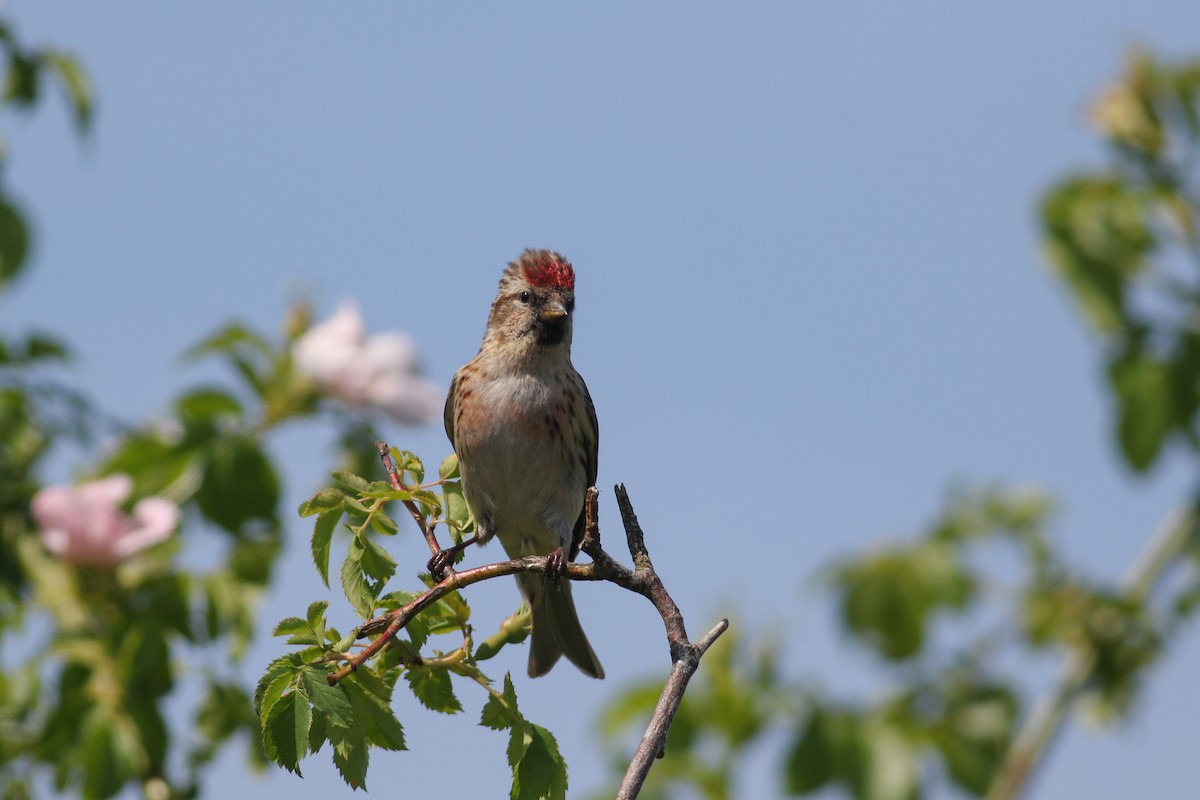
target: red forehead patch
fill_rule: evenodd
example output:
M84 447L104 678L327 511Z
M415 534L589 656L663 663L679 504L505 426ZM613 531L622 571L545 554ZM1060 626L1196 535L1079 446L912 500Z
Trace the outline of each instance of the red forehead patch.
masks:
M564 260L557 260L550 258L546 258L523 264L523 272L526 279L532 286L543 288L554 288L573 292L574 284L574 274L572 266Z

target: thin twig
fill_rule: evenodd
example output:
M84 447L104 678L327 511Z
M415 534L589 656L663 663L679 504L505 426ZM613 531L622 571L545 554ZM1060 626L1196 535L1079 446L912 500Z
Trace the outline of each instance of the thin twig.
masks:
M402 503L408 511L420 529L431 551L433 559L441 556L442 550L432 530L416 505L412 500L401 500ZM389 478L390 485L397 491L408 491L401 481L390 453L390 446L382 440L376 440L374 444L379 453L384 468ZM447 571L452 571L451 567L447 566Z
M655 760L662 757L669 728L678 709L689 681L699 666L700 659L716 639L728 629L728 619L722 619L704 637L699 643L685 643L683 655L674 661L653 715L633 757L616 795L617 800L630 800L637 797Z

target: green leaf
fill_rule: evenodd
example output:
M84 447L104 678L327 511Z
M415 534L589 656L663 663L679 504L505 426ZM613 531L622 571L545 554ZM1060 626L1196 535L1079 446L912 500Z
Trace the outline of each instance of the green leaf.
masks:
M363 547L362 564L362 571L378 581L380 586L392 577L396 570L396 562L386 550L366 534L357 538Z
M405 677L417 699L429 709L443 713L452 714L462 711L461 704L453 692L449 673L446 669L415 666L409 668L405 673Z
M140 739L127 718L96 705L82 722L81 747L76 757L78 766L84 770L83 794L87 797L109 797L116 794L126 782L144 765L145 755L140 746Z
M5 99L17 105L27 106L33 104L37 99L39 91L40 75L40 65L36 58L29 56L12 45L9 50L9 61Z
M509 729L522 720L518 711L517 698L510 673L506 673L500 699L491 694L482 711L480 725L495 730Z
M0 290L16 278L27 258L30 240L28 228L21 212L11 201L0 197Z
M301 503L298 510L301 517L305 517L331 510L336 510L340 511L346 496L342 491L334 487L328 487L321 490L308 500Z
M368 668L361 668L349 676L347 691L360 693L362 700L357 707L365 707L369 715L368 735L373 744L383 749L397 751L407 749L402 726L392 710L391 706L392 686L384 681Z
M810 794L822 788L834 777L835 754L830 739L825 730L826 716L821 710L809 714L796 740L789 751L785 764L785 781L787 794L796 795Z
M322 580L326 587L329 588L329 580L328 576L332 536L342 516L342 512L340 508L332 509L320 513L315 524L311 540L311 548L313 561Z
M470 515L460 483L451 481L443 484L442 488L444 508L444 516L451 527L458 535L468 529L471 521ZM457 536L455 541L461 541L462 536Z
M49 50L41 54L42 63L57 76L65 92L73 114L77 131L82 134L89 129L92 117L93 103L92 98L93 94L85 71L74 57L61 51Z
M222 417L241 417L245 412L240 402L224 390L213 388L202 388L190 392L177 399L175 404L177 412L185 423L211 423Z
M568 785L566 764L551 733L541 726L530 724L524 737L518 729L512 731L511 739L521 738L519 745L514 748L510 742L510 755L517 750L521 751L521 758L513 765L513 784L510 796L514 800L565 800Z
M852 713L818 708L809 713L786 757L784 768L785 790L790 795L810 794L819 790L831 781L837 781L856 787L864 774L859 743L858 720ZM864 796L856 791L856 796Z
M324 639L325 629L325 613L329 605L328 601L315 601L309 605L306 613L306 617L309 627L316 633L319 640Z
M424 507L426 514L433 516L440 516L441 508L441 496L437 493L428 489L412 490L411 497Z
M1110 332L1134 325L1127 308L1126 291L1128 282L1144 268L1147 255L1155 245L1155 238L1147 218L1149 210L1144 197L1117 178L1083 176L1065 181L1051 190L1043 200L1042 215L1049 260L1070 289L1090 322L1101 332Z
M418 486L424 481L424 467L420 459L412 452L392 447L390 452L398 470L401 474L402 482L409 486ZM409 480L403 480L405 474L409 475Z
M369 763L369 751L365 741L345 737L334 743L333 754L333 762L346 783L353 788L366 790L365 778Z
M196 496L201 511L209 519L232 533L241 534L246 523L255 520L274 521L280 491L279 482L272 464L253 439L238 435L230 435L219 440L210 448L201 484Z
M341 684L331 685L326 680L329 671L311 668L302 671L300 687L315 709L325 717L329 724L343 728L350 728L354 720L351 704Z
M1169 365L1133 354L1110 363L1109 376L1118 405L1118 438L1122 452L1128 464L1139 472L1144 472L1154 463L1168 435L1176 422Z
M365 479L353 473L342 470L331 473L331 476L337 484L347 491L357 494L365 493L371 491L371 483Z
M456 479L460 477L459 462L456 454L452 453L441 462L439 469L439 478L444 481L451 479Z
M358 538L353 538L350 543L347 556L343 563L341 571L341 580L344 593L351 605L362 618L369 618L373 609L375 593L371 589L363 573L363 567L364 547Z
M284 689L296 675L301 666L300 657L295 653L290 653L274 660L270 663L257 683L254 695L255 712L261 718L277 700L281 696Z
M66 360L70 358L70 352L65 344L53 337L45 334L34 333L29 335L24 343L25 359L31 362L35 361L52 359L57 360Z
M299 761L307 751L312 715L308 701L299 691L293 690L283 696L269 708L263 727L263 743L268 757L290 772L300 775Z
M311 630L307 621L298 617L287 617L280 621L275 627L272 636L288 636L300 633L307 633Z
M880 800L917 800L920 793L917 766L917 753L913 745L897 727L883 720L871 720L863 727L861 741L864 752L866 796Z
M371 523L372 527L381 534L390 536L398 533L398 525L391 517L381 510L374 513L371 518Z

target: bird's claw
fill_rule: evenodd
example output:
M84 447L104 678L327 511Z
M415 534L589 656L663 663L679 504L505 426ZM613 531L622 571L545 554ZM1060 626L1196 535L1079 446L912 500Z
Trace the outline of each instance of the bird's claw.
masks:
M565 573L567 565L567 559L563 548L559 547L547 555L545 571L547 576L556 580L561 578Z
M446 571L453 563L459 551L455 548L441 550L430 558L426 566L434 580L439 582L445 578Z

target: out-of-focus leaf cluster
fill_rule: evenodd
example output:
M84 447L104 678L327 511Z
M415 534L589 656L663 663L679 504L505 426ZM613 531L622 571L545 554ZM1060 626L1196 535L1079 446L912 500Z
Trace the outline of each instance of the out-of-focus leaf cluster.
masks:
M1125 589L1085 580L1069 570L1044 531L1051 507L1046 497L1023 490L956 493L921 535L836 564L826 572L844 632L885 670L887 691L867 702L842 699L806 680L789 680L781 649L774 645L754 647L744 636L726 636L710 651L690 685L668 740L665 758L651 771L643 798L681 796L683 787L710 800L739 797L738 768L758 746L783 732L789 739L778 778L782 791L796 797L834 788L859 800L904 800L928 796L931 783L948 781L969 795L982 795L990 785L1012 739L1028 683L1024 665L1038 653L1076 658L1092 665L1084 694L1104 719L1126 712L1176 615L1175 603L1156 609ZM656 704L661 685L650 681L627 689L609 704L600 722L618 775L628 762L629 732L641 730Z
M468 605L459 592L451 591L424 608L393 635L375 657L330 682L338 664L353 659L357 628L344 635L326 622L327 600L313 602L304 617L288 617L274 631L299 649L270 663L255 693L267 756L286 769L299 773L302 759L330 745L333 762L349 786L365 789L370 749L404 750L403 729L391 706L392 693L402 677L415 698L430 710L451 715L463 711L452 677L476 684L487 693L480 725L509 733L507 755L513 776L511 798L565 798L567 785L566 765L549 730L528 721L520 712L512 679L506 675L501 690L481 670L478 663L494 656L505 644L521 642L529 634L529 611L522 610L505 620L496 632L475 646ZM384 591L398 569L395 560L377 537L393 537L399 529L391 508L402 503L402 513L419 515L433 532L446 527L455 542L474 529L462 495L457 459L452 455L441 462L436 479L426 483L425 466L414 453L393 448L390 453L400 485L366 479L346 469L332 473L333 485L318 492L298 508L302 517L316 517L311 541L314 565L328 587L334 536L342 533L347 543L340 570L341 590L362 620L410 606L436 585L428 574L419 575L420 588ZM428 648L434 636L458 636L449 651ZM381 636L383 626L374 626L371 636Z
M73 55L54 48L30 48L19 40L11 22L0 18L0 56L5 66L4 91L1 103L4 108L30 110L36 106L47 82L55 83L63 90L78 131L82 135L89 129L94 105L93 95L86 73ZM20 204L0 185L0 292L16 278L26 263L31 244L30 228ZM0 168L7 159L8 151L6 143L0 137Z
M1080 172L1055 184L1043 198L1041 218L1048 258L1103 344L1116 415L1116 434L1123 457L1134 470L1145 471L1155 463L1165 443L1173 438L1195 451L1200 445L1196 423L1200 366L1200 233L1197 229L1200 193L1195 167L1200 154L1200 62L1166 63L1143 53L1134 53L1125 72L1096 100L1090 118L1111 152L1110 162L1105 168Z

